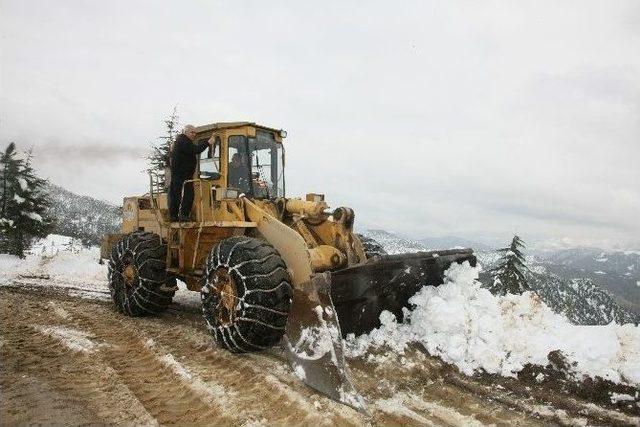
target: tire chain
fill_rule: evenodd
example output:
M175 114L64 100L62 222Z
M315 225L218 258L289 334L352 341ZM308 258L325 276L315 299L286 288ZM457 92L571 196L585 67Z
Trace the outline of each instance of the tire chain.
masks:
M230 351L240 353L265 349L278 343L283 334L290 307L292 290L289 275L284 262L274 248L266 242L250 237L241 236L227 239L221 242L212 249L206 261L201 294L203 315L209 330L219 344ZM211 302L215 304L214 310L221 303L221 299L211 279L218 268L226 268L236 281L238 291L236 310L237 317L231 325L220 325L210 309ZM244 275L241 270L251 265L260 272ZM265 271L270 263L272 265L270 271ZM263 253L259 258L253 255Z
M166 246L156 234L137 231L124 236L112 249L108 267L108 277L110 292L117 309L121 312L130 316L142 316L150 314L154 315L164 311L170 304L177 287L175 282L175 278L167 274L165 260ZM137 270L138 278L131 293L126 293L123 272L126 262L130 262ZM157 263L157 267L153 267L147 263Z

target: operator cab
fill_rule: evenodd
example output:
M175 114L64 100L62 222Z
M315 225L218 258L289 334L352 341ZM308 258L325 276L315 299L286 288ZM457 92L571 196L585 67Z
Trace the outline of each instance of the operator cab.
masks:
M282 139L287 134L283 131L272 129L246 122L220 123L198 127L196 141L209 141L209 148L200 154L198 176L201 180L212 181L213 187L224 187L237 190L252 198L261 199L271 199L285 196L284 158L284 151Z

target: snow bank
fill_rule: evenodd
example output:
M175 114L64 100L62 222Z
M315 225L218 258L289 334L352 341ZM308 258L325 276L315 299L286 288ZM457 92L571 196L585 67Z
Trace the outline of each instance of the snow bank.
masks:
M0 254L0 284L6 284L18 278L48 278L53 282L61 282L91 289L105 288L107 273L107 264L99 264L99 248L95 247L86 248L81 246L78 242L69 237L57 235L51 235L34 244L26 258L22 259L6 254Z
M22 259L11 255L0 254L0 286L22 284L29 287L44 287L53 286L72 289L71 294L84 298L110 300L107 278L107 262L99 265L99 247L84 247L76 240L70 237L52 234L34 244L26 258ZM173 303L195 310L200 310L201 305L199 293L187 290L186 285L179 281L179 289L173 299Z
M347 338L347 354L352 357L362 356L370 348L385 347L402 354L410 342L421 343L429 353L457 366L465 374L470 375L479 370L514 377L526 364L545 365L549 363L547 356L551 351L560 350L572 365L572 373L576 376L602 377L617 383L640 385L640 327L629 324L625 325L585 326L572 324L563 316L556 314L532 293L499 297L480 287L477 277L479 270L466 264L453 264L446 274L445 284L438 287L425 287L409 300L416 308L405 311L405 321L400 325L391 313L383 312L380 317L382 326L368 334L356 338L352 335Z

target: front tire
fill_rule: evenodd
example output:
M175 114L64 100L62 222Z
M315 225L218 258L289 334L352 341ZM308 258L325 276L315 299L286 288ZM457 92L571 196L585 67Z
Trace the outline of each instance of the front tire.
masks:
M266 349L278 343L284 334L287 320L290 310L292 293L291 280L285 264L275 248L265 241L250 237L240 236L223 240L212 248L205 265L201 294L203 316L209 329L220 346L233 352L240 353Z
M112 249L108 267L108 278L111 295L116 308L121 313L135 317L161 313L170 305L176 289L176 278L166 272L166 246L158 235L153 233L137 231L124 236Z

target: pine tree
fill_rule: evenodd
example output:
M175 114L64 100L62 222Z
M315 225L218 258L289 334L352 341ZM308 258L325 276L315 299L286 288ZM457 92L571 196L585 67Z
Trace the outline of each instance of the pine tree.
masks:
M496 267L491 270L493 282L488 288L492 293L498 295L504 295L508 293L515 294L520 294L531 289L526 279L524 273L528 268L525 263L525 259L522 251L525 247L524 243L518 235L515 235L510 246L496 250L503 254Z
M16 211L14 196L17 183L17 177L21 162L16 155L15 143L10 143L0 157L0 252L9 253L16 253L13 243L15 242L16 225L13 219Z
M165 134L158 137L158 141L151 143L151 153L147 158L149 162L149 169L156 173L159 179L159 184L166 187L166 181L168 177L166 175L166 170L169 166L170 156L170 147L179 133L178 127L179 117L177 111L177 107L174 107L172 113L164 120L165 128Z
M0 184L2 190L0 202L0 251L23 257L25 252L35 238L46 237L53 228L53 220L44 213L50 204L45 188L46 181L36 176L32 166L32 151L27 152L24 160L16 154L15 144L11 142L0 158L0 166L2 170L2 176Z

